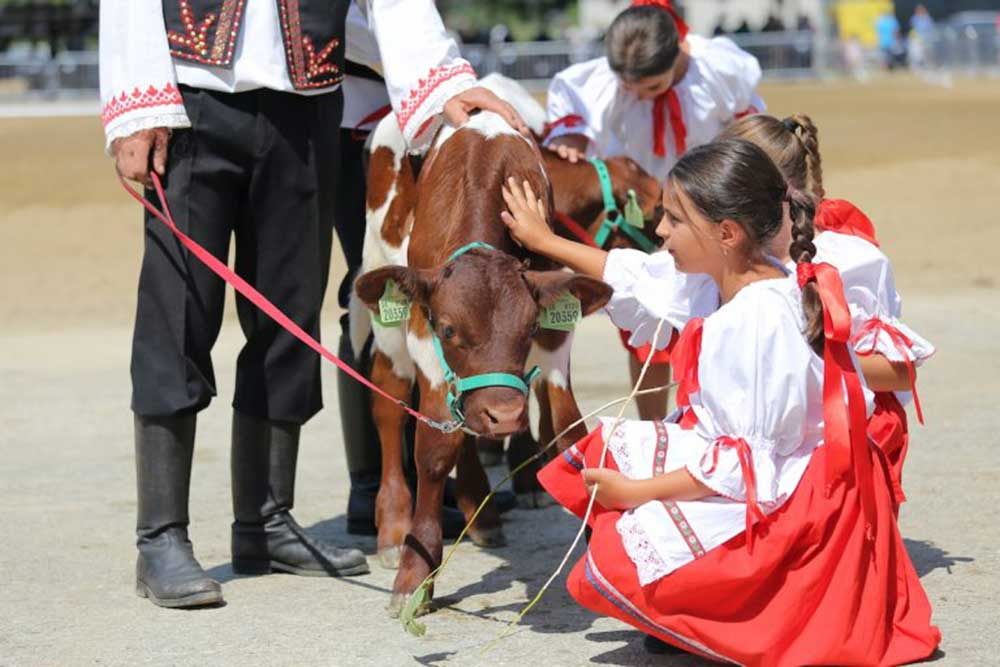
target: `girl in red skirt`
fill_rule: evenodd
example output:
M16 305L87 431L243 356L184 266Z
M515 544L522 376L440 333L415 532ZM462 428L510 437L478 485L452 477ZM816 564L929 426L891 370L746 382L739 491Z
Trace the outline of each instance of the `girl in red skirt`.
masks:
M780 120L772 116L757 114L740 119L723 132L722 137L747 139L764 150L794 187L811 193L820 201L815 218L817 255L816 260L832 263L841 272L852 317L852 343L867 384L875 393L875 409L869 420L868 433L887 458L892 476L893 492L897 503L903 503L902 469L908 446L908 423L905 407L912 399L921 424L923 416L916 390L916 368L936 352L930 343L900 321L902 301L895 287L893 271L888 259L879 249L873 224L865 214L847 200L825 198L817 128L809 116L798 114Z
M672 354L681 384L677 399L683 410L666 421L617 423L610 420L543 470L539 479L561 504L583 517L591 488L597 493L589 550L570 574L568 588L580 604L631 624L652 637L701 656L729 663L761 665L889 665L923 659L935 650L941 635L930 623L930 608L896 526L891 482L883 459L864 434L871 394L861 386L848 346L851 319L837 272L828 264L813 264L812 197L790 186L761 148L743 140L727 140L692 149L672 170L664 192L665 219L658 230L680 273L707 275L723 305L706 317L689 321ZM536 198L512 186L505 194L512 212L503 216L515 238L529 248L587 273L603 275L609 254L551 236ZM787 216L791 221L795 278L769 251Z

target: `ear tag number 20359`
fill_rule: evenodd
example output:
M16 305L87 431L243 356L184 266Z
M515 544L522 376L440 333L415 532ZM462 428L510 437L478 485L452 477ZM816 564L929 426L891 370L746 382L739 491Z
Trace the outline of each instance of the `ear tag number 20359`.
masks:
M379 310L374 319L377 324L384 327L397 327L410 317L411 303L393 280L387 280L383 294L378 302Z
M565 292L547 307L543 308L539 316L539 324L541 328L565 331L571 331L577 322L582 319L581 301L569 292Z

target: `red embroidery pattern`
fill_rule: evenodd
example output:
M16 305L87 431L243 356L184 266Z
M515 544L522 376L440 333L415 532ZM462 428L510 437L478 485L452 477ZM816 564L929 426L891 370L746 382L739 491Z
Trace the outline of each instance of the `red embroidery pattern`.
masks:
M169 82L162 88L158 88L152 85L143 92L136 88L131 93L123 92L117 96L111 98L102 111L102 123L106 126L113 120L122 115L139 109L163 106L182 105L183 101L180 91Z
M317 54L315 51L311 38L303 35L302 42L307 60L306 71L307 78L314 78L322 74L339 74L339 69L335 64L326 62L330 57L335 49L341 44L339 38L334 38Z
M326 62L342 42L335 37L317 54L310 37L302 34L301 22L298 0L280 0L279 4L286 55L294 88L298 90L326 87L341 82L342 76L339 67L332 63Z
M224 0L212 53L213 60L228 64L232 58L242 11L245 0Z
M191 50L194 54L184 54L206 61L209 55L208 40L208 31L215 22L217 18L215 14L209 13L196 25L195 17L188 0L179 0L181 21L185 29L185 33L179 33L175 31L168 31L168 41L179 48L185 48Z
M463 62L456 65L435 68L430 71L426 78L419 79L416 87L412 89L406 99L401 103L401 107L397 116L400 127L403 131L418 110L432 93L443 83L459 75L468 74L475 76L475 72L469 63Z
M665 509L696 559L705 556L705 549L678 505L673 501L662 501ZM654 455L653 476L663 475L668 445L668 435L665 424L661 421L654 421L657 437L656 448Z
M224 0L219 16L210 12L197 24L189 0L179 0L181 19L186 32L168 31L168 40L172 46L170 54L175 57L215 66L227 66L232 62L239 25L246 0ZM210 48L208 34L214 24L216 26L212 43Z

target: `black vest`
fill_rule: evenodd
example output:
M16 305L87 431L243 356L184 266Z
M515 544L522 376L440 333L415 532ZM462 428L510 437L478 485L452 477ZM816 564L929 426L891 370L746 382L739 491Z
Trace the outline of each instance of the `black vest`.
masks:
M350 0L274 0L278 7L288 70L295 89L300 90L324 87L339 83L343 77L344 57L345 22ZM216 67L231 68L246 0L163 0L164 17L172 56Z

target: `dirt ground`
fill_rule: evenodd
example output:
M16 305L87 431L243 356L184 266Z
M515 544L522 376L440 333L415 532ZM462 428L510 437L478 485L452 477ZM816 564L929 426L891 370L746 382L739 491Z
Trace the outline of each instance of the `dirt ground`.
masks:
M128 376L129 342L142 240L138 209L116 183L96 118L0 119L0 350L0 491L8 530L0 548L0 664L201 664L432 665L523 664L531 659L553 665L699 664L683 656L654 660L644 654L638 631L578 609L558 582L516 633L488 655L481 652L556 566L577 525L558 509L512 512L507 518L508 547L490 551L464 545L437 588L442 609L427 618L428 635L420 640L407 635L383 611L393 574L374 567L369 577L343 581L288 577L236 577L229 566L228 406L240 336L234 317L228 321L215 353L221 398L201 415L192 494L192 536L201 562L225 584L226 607L194 612L161 611L132 594L134 491ZM1000 611L1000 513L995 502L1000 470L995 402L1000 304L996 267L1000 265L1000 81L962 81L943 89L901 77L866 85L840 83L767 85L762 92L774 113L810 112L820 129L827 192L853 200L871 216L895 268L908 322L937 345L939 353L920 375L927 426L914 426L905 480L909 501L902 510L901 527L944 636L939 665L995 665ZM343 513L347 489L332 368L326 367L324 382L328 407L305 430L298 488L298 518L328 535L373 550L374 542L346 537ZM613 333L599 315L581 325L574 358L574 384L585 411L626 393L624 359L599 354ZM336 308L325 312L326 331L334 331Z

